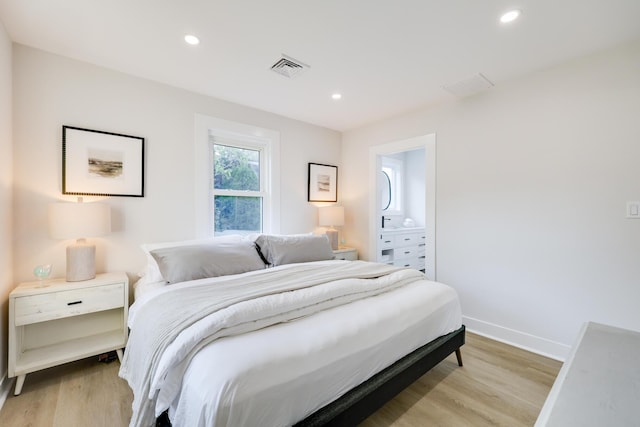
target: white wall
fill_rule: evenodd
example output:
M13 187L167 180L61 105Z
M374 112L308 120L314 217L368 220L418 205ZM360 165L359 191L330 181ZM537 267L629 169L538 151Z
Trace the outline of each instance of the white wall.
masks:
M343 203L352 214L344 229L351 244L356 246L363 257L368 257L368 224L367 163L359 161L370 146L434 132L437 136L437 218L436 239L438 280L451 285L459 291L467 326L478 331L561 358L572 343L582 323L589 320L640 330L640 220L625 219L625 201L640 199L640 41L503 83L484 93L440 108L418 111L343 134Z
M13 288L12 257L12 229L11 225L12 217L12 124L12 45L3 25L0 20L0 396L2 392L2 384L7 372L7 327L8 295ZM2 402L0 397L0 407Z
M36 264L53 262L55 276L64 276L64 242L52 241L47 234L46 218L47 204L58 199L75 200L61 195L61 128L63 124L145 137L146 141L146 194L144 198L111 197L106 200L112 207L114 233L97 241L97 271L127 271L131 279L144 266L144 256L137 246L141 243L196 238L194 187L194 122L197 113L274 130L280 132L281 172L281 233L311 232L317 224L317 208L307 202L307 162L313 162L340 165L340 133L276 115L189 92L19 45L14 45L14 89L15 269L15 279L19 281L32 279L31 271Z
M426 152L423 148L404 152L405 171L405 203L406 209L405 216L414 220L415 226L424 227L426 218L425 203L426 182L427 176L424 166L426 162Z

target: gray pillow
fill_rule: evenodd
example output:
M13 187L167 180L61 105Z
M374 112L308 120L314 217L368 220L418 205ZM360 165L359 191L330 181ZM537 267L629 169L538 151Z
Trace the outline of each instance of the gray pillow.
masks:
M275 266L294 263L330 260L335 258L330 244L326 235L261 235L256 240L256 244L267 262L272 266Z
M169 283L173 283L204 278L236 274L265 268L265 264L261 259L253 243L246 241L244 242L222 242L165 248L159 248L150 252L157 263L163 278Z

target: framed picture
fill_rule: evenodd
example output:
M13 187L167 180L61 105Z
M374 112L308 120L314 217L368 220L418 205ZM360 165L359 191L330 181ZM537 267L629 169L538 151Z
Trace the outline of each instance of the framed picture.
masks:
M313 163L308 163L308 202L337 202L338 172L338 167L336 166Z
M144 197L144 138L133 136L67 126L63 126L62 147L62 194L80 195Z

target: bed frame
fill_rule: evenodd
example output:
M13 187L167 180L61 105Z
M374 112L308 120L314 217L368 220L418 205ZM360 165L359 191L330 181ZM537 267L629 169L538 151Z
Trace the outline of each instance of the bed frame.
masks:
M342 426L352 426L357 425L412 383L451 354L455 352L459 366L463 366L460 349L465 342L465 328L463 324L460 329L435 339L404 357L339 398L297 423L293 427ZM156 420L156 427L170 427L171 424L166 411Z
M404 357L358 386L354 388L338 399L315 412L294 426L295 427L336 426L354 426L360 423L394 397L400 392L455 351L459 367L462 366L460 347L465 343L465 325L449 334L439 337Z

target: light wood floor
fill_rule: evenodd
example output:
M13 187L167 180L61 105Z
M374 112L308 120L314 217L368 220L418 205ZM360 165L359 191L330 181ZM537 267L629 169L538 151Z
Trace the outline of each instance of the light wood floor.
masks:
M488 426L530 426L534 424L561 366L561 362L544 357L467 332L466 343L462 348L463 368L458 367L455 355L450 356L407 388L361 424L362 427L387 427L444 426L448 427L469 426L477 427Z
M561 366L559 362L499 343L467 332L467 343L462 348L464 367L458 368L454 354L438 365L365 421L362 427L403 426L507 426L512 427L533 425L555 378ZM125 381L118 377L119 363L102 364L91 358L27 375L21 396L10 395L0 413L0 425L6 427L111 427L128 426L131 409L132 394Z

